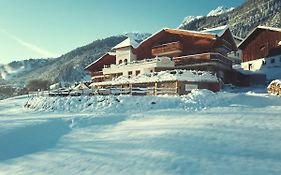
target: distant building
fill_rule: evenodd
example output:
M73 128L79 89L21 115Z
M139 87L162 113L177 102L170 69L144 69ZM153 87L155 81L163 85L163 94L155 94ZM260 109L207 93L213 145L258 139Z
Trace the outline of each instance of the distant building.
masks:
M187 70L206 71L212 73L213 75L227 83L232 81L232 72L233 74L232 64L233 60L226 56L230 52L238 50L234 39L228 27L224 26L219 28L209 29L200 32L176 29L162 29L140 43L137 42L129 38L112 48L112 52L107 53L97 60L85 68L85 70L91 73L93 85L97 85L102 86L103 84L109 86L109 82L120 77L131 77L169 70ZM190 82L191 81L185 80L185 82ZM119 85L115 83L116 86Z
M280 78L281 74L281 28L275 28L269 27L259 26L252 31L241 43L238 48L242 50L242 60L241 67L245 70L254 71L266 74L267 79L273 79Z
M233 62L233 64L241 64L242 60L242 50L238 49L239 50L229 52L227 55ZM237 46L243 41L243 39L239 37L235 36L233 36L235 42Z

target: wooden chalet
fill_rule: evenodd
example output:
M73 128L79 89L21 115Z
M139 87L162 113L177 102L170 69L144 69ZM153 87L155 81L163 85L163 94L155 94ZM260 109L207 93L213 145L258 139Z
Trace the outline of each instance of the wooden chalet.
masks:
M97 60L85 68L85 70L91 73L93 82L100 85L104 82L113 80L121 76L131 77L150 73L177 69L186 70L207 71L221 79L226 83L234 81L231 75L233 73L232 64L232 60L227 57L227 54L232 51L237 51L237 46L228 27L221 28L209 29L200 32L176 29L170 29L166 28L159 31L154 34L140 43L128 38L113 48L114 53L107 53Z
M268 68L281 67L281 29L279 28L266 27L262 26L259 26L253 30L242 42L238 47L241 49L243 54L242 59L242 66L244 70L258 71L263 69L264 68Z

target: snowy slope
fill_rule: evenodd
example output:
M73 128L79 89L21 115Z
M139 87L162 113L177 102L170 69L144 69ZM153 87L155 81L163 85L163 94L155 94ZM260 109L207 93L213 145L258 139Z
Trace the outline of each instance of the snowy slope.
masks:
M203 17L201 16L188 16L184 18L184 19L178 28L181 28L196 20L197 19L199 19Z
M14 61L8 64L4 65L0 65L0 79L9 80L16 77L21 76L24 74L33 70L41 67L47 64L53 60L51 59L31 59L27 60L19 61Z
M212 16L217 16L231 11L235 9L236 8L230 7L232 8L227 8L223 6L220 6L215 9L210 11L207 15L207 17Z
M181 29L198 31L203 30L206 28L212 28L217 26L228 25L234 35L243 38L247 36L249 32L250 32L256 27L260 25L274 27L281 27L281 0L247 0L240 6L234 9L230 9L219 7L213 10L207 15L188 23L182 24L180 26Z
M207 17L213 16L217 16L231 11L235 9L233 7L231 8L227 8L223 6L220 6L218 7L217 8L210 11L206 16ZM184 18L184 19L178 28L183 28L183 27L188 25L194 21L195 21L204 17L205 16L188 16Z
M31 99L32 109L22 108L28 99L24 96L0 101L0 174L76 174L186 174L226 174L230 175L245 174L263 175L268 174L280 174L281 170L281 98L266 95L257 90L253 92L238 92L234 89L230 92L213 93L208 91L193 91L191 95L180 97L139 97L121 96L54 98L41 97Z

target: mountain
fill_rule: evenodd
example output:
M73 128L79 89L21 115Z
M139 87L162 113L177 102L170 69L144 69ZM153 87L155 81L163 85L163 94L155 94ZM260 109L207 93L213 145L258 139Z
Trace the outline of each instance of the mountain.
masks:
M234 10L234 8L233 7L229 8L227 8L223 6L220 6L215 9L210 11L206 16L208 17L213 16L217 16L228 12ZM183 21L179 26L178 28L185 28L185 26L186 26L190 23L194 21L198 20L204 17L205 16L188 16L186 17L185 17Z
M249 32L259 25L264 25L274 27L281 27L281 0L248 0L238 8L225 10L221 7L212 11L206 16L192 20L189 22L185 22L179 26L181 29L194 30L202 30L206 28L210 28L225 25L229 25L230 28L234 35L238 36L243 38L246 37Z
M18 61L14 61L8 64L4 65L0 65L0 79L9 80L15 78L33 70L43 66L47 64L52 61L54 60L52 59L30 59L28 60Z
M217 16L231 11L235 9L233 7L229 8L227 8L223 6L220 6L215 9L210 11L207 15L207 17L213 16Z
M86 66L97 59L105 53L111 50L112 47L124 40L128 37L132 38L137 41L141 41L151 35L150 34L144 33L129 33L122 35L109 37L104 39L97 40L85 46L80 47L73 50L65 54L58 58L52 59L33 59L22 61L17 61L4 65L0 66L0 74L2 79L2 83L0 80L0 84L16 84L18 86L22 86L27 84L31 80L37 79L48 80L52 83L62 82L73 82L80 81L84 79L88 79L91 77L83 70Z

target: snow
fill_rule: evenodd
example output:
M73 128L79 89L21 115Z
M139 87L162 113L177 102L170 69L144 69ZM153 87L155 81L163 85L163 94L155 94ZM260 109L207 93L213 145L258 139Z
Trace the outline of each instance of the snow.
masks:
M194 21L203 17L204 16L188 16L184 18L184 19L178 28L183 28L181 27L185 26L190 23Z
M274 31L281 32L281 28L270 27L266 26L258 26L257 28L261 29L270 30Z
M280 174L281 170L281 115L281 98L268 95L263 91L267 88L245 90L236 88L216 93L205 90L195 91L188 95L180 97L176 96L140 97L124 96L34 97L30 99L26 96L12 98L0 101L0 174L70 174L173 174L254 174L258 175L271 174ZM27 109L22 107L28 99L33 108Z
M228 28L228 26L226 25L222 26L220 26L213 28L206 29L200 32L204 32L217 35L220 36L222 36Z
M2 78L2 79L7 80L25 71L30 69L29 67L25 67L25 65L21 65L20 67L15 68L9 65L0 65L0 74Z
M280 69L281 69L280 67L264 67L258 71L255 72L266 74L264 75L266 75L266 79L268 80L272 80L277 79L281 77L281 73Z
M235 9L236 8L230 7L232 8L227 8L223 6L220 6L215 9L210 11L207 15L207 17L213 16L217 16L231 11Z
M114 47L112 49L116 50L116 49L132 46L133 48L137 48L139 43L137 43L134 39L130 38L129 38L125 39L125 40Z
M129 76L121 76L111 81L106 81L102 82L92 83L91 86L96 85L112 85L121 84L140 83L159 82L170 81L179 80L179 81L200 82L218 82L218 80L216 76L211 74L211 73L203 71L182 70L174 70L170 71L164 71L151 73L145 74L141 74L137 76L127 77Z
M271 88L269 87L273 84L279 85L281 88L281 80L279 79L278 79L271 81L271 82L268 86L267 88Z

